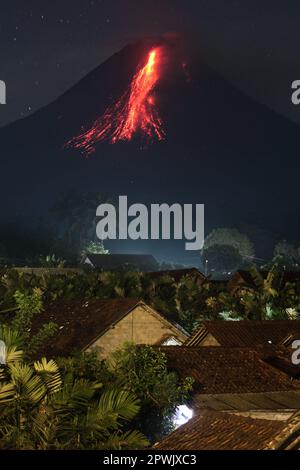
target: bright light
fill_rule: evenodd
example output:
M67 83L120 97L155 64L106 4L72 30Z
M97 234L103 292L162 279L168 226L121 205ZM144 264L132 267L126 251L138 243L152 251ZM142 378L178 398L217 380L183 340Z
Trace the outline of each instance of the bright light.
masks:
M176 428L177 428L188 422L193 416L193 414L194 414L192 409L185 405L182 405L178 406L174 415L173 422Z
M0 340L0 365L2 365L6 364L7 354L6 343L5 345L4 341Z
M157 84L161 78L160 73L161 51L160 46L149 52L146 58L145 63L139 66L131 82L129 87L119 99L106 109L103 115L98 118L89 129L83 129L79 135L71 139L66 145L79 149L87 156L95 151L95 145L100 142L107 141L114 144L120 141L131 141L135 135L139 133L146 143L152 142L154 139L163 140L165 136L163 124L158 111L153 93Z
M167 346L179 346L183 343L177 339L173 336L170 336L162 342L162 345Z

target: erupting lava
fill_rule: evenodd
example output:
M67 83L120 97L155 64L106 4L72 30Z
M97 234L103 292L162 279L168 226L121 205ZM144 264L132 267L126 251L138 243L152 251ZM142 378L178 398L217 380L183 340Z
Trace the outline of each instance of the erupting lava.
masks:
M162 122L155 105L155 99L152 93L160 77L158 64L159 60L160 48L155 48L149 52L146 63L137 71L132 80L129 88L118 101L109 107L100 118L95 121L90 129L84 131L79 135L70 140L66 145L79 149L88 156L95 151L95 145L99 142L104 141L108 141L113 144L119 141L130 141L137 132L149 141L155 138L162 140L165 134L163 129Z

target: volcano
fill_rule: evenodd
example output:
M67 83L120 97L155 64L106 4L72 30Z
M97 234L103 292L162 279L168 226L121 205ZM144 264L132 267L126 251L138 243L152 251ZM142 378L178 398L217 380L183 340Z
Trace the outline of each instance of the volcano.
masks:
M153 139L149 145L145 145L138 132L130 134L130 139L120 139L112 145L109 139L93 143L93 154L85 159L81 151L73 146L66 148L65 144L93 125L130 87L137 71L138 64L146 63L150 51L158 45L140 42L126 47L98 67L54 102L26 118L0 129L2 181L1 186L2 213L40 214L45 212L62 191L72 188L102 192L110 197L126 194L131 202L206 203L206 227L253 223L277 230L283 227L289 233L300 225L296 206L298 183L298 156L297 151L299 126L293 123L242 93L199 59L199 54L177 58L170 47L162 67L162 73L152 92L159 117L164 129L164 139Z
M162 140L164 136L164 132L162 128L162 123L157 111L153 94L155 88L160 78L160 64L161 48L154 48L149 52L145 63L140 66L131 81L129 88L124 93L121 98L107 108L103 116L96 120L88 130L83 130L80 134L69 141L67 146L80 150L87 155L93 153L97 143L108 141L113 144L120 141L130 141L135 134L139 133L141 137L146 137L149 143L155 138Z

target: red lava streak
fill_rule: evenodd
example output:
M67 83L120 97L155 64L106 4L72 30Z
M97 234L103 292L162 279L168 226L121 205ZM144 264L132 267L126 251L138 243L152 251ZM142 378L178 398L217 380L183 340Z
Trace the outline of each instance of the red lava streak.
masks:
M159 63L159 47L150 51L148 55L147 62L137 71L132 80L128 90L123 94L121 98L107 109L102 116L95 121L90 129L84 131L79 135L70 140L66 145L79 149L84 153L88 155L95 151L95 146L98 142L107 141L113 144L119 141L130 141L136 133L140 133L148 141L152 141L155 139L162 140L165 134L163 129L162 122L157 110L154 97L152 95L154 89L160 78L158 63Z

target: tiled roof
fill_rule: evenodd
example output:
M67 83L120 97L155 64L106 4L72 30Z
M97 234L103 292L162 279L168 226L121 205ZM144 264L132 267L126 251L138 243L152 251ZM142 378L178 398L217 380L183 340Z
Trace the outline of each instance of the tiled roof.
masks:
M202 326L192 337L187 340L186 345L199 346L206 335L211 334L218 342L221 346L232 347L245 347L266 346L271 344L276 345L281 344L286 338L291 336L300 338L300 320L274 320L256 321L252 320L230 321L205 321Z
M136 254L112 254L108 255L102 254L88 254L87 257L90 260L94 267L104 270L111 270L134 267L134 268L144 270L149 270L154 269L159 265L155 259L152 255Z
M288 391L299 390L299 386L297 381L291 381L289 375L267 363L264 359L272 354L263 353L263 351L246 348L201 347L178 346L159 347L166 354L169 369L176 371L180 377L193 377L194 381L193 391L195 396L218 394L234 394L257 393Z
M287 425L287 421L279 421L247 418L228 413L212 411L213 410L201 410L198 415L172 433L160 442L154 446L154 449L167 450L262 450L272 448L272 444L275 438L283 433Z
M34 334L44 323L53 322L59 325L59 332L52 338L51 338L39 353L51 356L67 355L75 351L83 350L99 337L109 328L129 313L132 309L138 305L145 305L138 300L127 298L120 299L100 300L99 299L85 300L57 300L45 306L45 310L35 317L33 321L32 333Z

